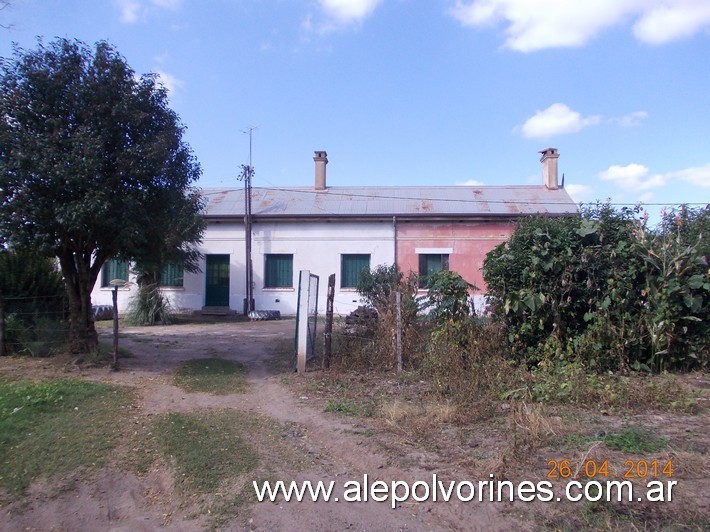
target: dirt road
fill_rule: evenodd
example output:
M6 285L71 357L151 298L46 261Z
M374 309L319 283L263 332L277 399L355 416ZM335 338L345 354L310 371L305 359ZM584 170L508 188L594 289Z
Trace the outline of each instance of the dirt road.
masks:
M128 385L139 392L134 414L138 418L173 412L189 413L209 409L236 409L272 419L284 426L284 442L300 458L298 467L267 453L272 480L336 480L335 495L342 499L344 483L350 480L398 480L411 482L430 479L434 473L450 476L455 473L439 456L422 451L404 450L392 433L384 433L366 420L326 412L307 395L287 385L286 360L290 357L295 325L293 321L205 323L145 328L123 328L121 343L135 356L122 360L121 372L112 373L103 368L72 368L68 376ZM196 510L178 499L169 470L157 468L140 477L110 464L99 471L82 478L68 478L52 485L33 485L28 497L9 511L2 530L202 530L207 516L195 515ZM493 504L479 503L404 502L391 509L390 502L252 502L229 522L227 530L505 530L525 528ZM209 357L219 357L244 363L249 367L247 392L226 395L186 392L172 384L172 372L182 361ZM30 369L39 375L58 371L49 361L32 367L32 361L17 365L17 373L26 375Z

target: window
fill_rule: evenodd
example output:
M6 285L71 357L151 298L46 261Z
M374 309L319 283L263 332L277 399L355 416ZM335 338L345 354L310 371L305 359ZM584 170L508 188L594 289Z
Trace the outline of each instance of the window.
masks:
M265 261L264 288L293 288L293 254L265 254Z
M101 287L110 287L110 281L117 279L128 281L128 275L129 265L128 261L112 259L106 262L102 269Z
M343 254L341 257L341 288L356 288L358 281L360 272L365 269L370 270L370 254Z
M181 264L175 263L168 263L163 268L160 275L160 285L166 287L183 287L183 268Z
M429 276L439 271L449 269L449 254L419 254L419 266L420 288L428 288L429 282Z

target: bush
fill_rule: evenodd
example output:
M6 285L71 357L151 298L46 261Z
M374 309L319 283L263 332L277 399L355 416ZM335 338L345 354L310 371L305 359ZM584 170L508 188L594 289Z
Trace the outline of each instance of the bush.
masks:
M375 330L361 334L362 338L354 338L350 335L344 334L338 335L338 341L335 346L336 362L348 367L356 367L372 369L384 369L396 367L397 363L396 335L397 323L397 293L401 293L401 334L403 357L405 363L410 363L417 358L418 347L421 343L417 328L418 305L415 297L417 288L415 275L404 276L395 266L378 265L374 270L363 270L359 276L357 290L368 306L375 309L378 319L370 321Z
M469 292L479 289L465 280L456 272L445 270L441 270L429 276L428 292L423 301L422 307L429 310L428 318L434 323L434 339L450 342L465 349L469 346L469 328L472 312L472 307L469 301Z
M493 301L494 314L507 328L513 358L531 368L550 360L578 361L594 371L685 369L704 366L708 360L710 279L700 229L707 225L710 212L707 208L698 212L684 210L670 221L667 215L659 229L651 231L637 217L638 209L615 210L608 205L599 204L584 209L580 216L561 218L536 217L522 220L509 241L495 248L484 261L484 278Z

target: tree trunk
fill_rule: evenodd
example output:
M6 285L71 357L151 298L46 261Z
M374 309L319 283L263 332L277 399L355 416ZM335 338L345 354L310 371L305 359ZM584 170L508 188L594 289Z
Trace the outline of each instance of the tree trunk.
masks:
M92 270L90 262L90 255L81 256L71 252L67 252L59 256L60 264L64 278L69 307L70 338L69 348L72 353L85 353L94 350L98 344L98 337L94 324L94 317L91 300L91 293L97 276Z

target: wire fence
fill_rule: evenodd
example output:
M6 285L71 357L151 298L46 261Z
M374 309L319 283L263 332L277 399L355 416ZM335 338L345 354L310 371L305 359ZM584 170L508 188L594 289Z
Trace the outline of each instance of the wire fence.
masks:
M68 335L67 315L68 315L66 300L63 296L14 296L10 297L0 297L0 355L16 355L47 356L62 349L66 343Z

